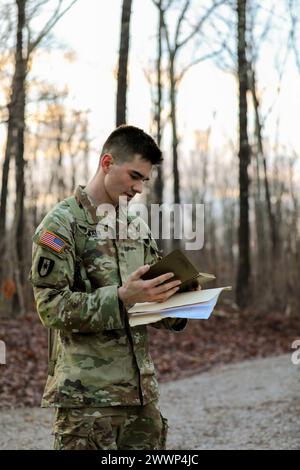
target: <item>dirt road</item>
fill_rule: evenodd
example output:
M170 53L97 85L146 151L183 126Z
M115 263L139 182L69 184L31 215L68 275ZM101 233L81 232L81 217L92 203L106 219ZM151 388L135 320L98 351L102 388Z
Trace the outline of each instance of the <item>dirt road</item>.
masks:
M169 419L169 428L168 449L206 449L300 449L300 365L292 365L290 354L275 357L244 362L217 368L211 371L193 377L167 383L161 385L161 406L163 414ZM52 411L36 408L25 408L12 410L0 410L1 431L0 436L0 449L51 449L52 445L51 427Z

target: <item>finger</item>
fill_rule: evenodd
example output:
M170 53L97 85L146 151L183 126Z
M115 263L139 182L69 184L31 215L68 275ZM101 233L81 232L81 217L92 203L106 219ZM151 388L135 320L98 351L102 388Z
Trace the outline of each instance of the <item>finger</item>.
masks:
M142 266L132 273L131 272L130 279L132 280L136 280L140 279L140 277L148 271L150 267L151 266L147 264L147 265Z
M167 300L179 290L179 287L178 286L174 288L169 290L164 296L159 298L157 301L158 302L163 302Z
M148 280L149 286L150 287L154 287L159 285L171 278L174 277L174 273L169 272L169 273L164 274L154 278L149 281Z
M180 280L176 280L171 282L165 283L162 285L154 288L155 292L155 294L158 294L166 292L171 289L180 285L181 283L181 281Z

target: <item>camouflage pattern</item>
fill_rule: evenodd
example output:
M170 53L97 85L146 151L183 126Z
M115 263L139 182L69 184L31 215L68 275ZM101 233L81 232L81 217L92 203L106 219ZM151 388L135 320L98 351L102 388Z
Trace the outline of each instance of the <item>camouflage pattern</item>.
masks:
M158 450L166 449L166 440L168 427L167 421L161 414L156 402L153 402L147 405L136 407L137 406L126 407L66 409L57 408L56 413L55 422L53 432L55 436L54 445L54 450Z
M75 216L67 199L56 205L40 224L33 238L33 259L30 277L33 287L37 310L44 326L55 329L58 333L58 356L53 376L48 376L42 402L43 407L82 408L91 407L116 407L145 405L158 399L158 386L148 345L147 326L130 327L126 311L118 298L117 288L125 282L130 274L144 264L155 262L159 256L157 246L149 230L149 237L145 239L99 239L95 228L100 221L95 208L82 187L78 187L75 196L80 216ZM76 269L75 231L82 233L85 243L82 255L83 263L92 288L90 293L82 291L79 274ZM63 240L63 249L59 252L45 245L41 240L46 230ZM167 319L153 325L179 331L184 328L187 320Z

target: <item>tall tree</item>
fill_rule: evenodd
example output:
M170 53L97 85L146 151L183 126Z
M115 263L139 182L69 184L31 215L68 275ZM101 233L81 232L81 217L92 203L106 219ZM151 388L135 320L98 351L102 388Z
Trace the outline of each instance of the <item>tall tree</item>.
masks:
M265 197L267 208L267 212L270 229L272 252L275 257L277 252L278 246L278 236L275 215L272 208L271 201L271 196L270 187L267 168L267 163L263 145L262 126L261 118L260 113L260 105L257 90L256 79L256 75L253 62L250 66L250 71L249 84L251 92L255 116L255 135L257 142L257 149L256 154L258 169L261 161L263 165L263 170L265 193Z
M155 115L154 119L156 126L156 138L158 146L161 146L162 132L161 118L162 110L162 81L161 77L162 61L162 28L163 24L162 11L162 0L158 0L159 9L158 12L158 22L157 49L156 72L156 90ZM154 185L154 199L155 203L162 203L163 199L163 184L162 169L162 165L157 166L157 174Z
M12 89L12 97L11 106L9 110L8 133L9 144L11 148L6 147L5 158L11 151L15 159L16 185L15 221L12 234L13 250L12 250L14 270L14 277L16 282L18 303L22 314L25 309L22 288L23 272L22 268L23 250L24 217L24 200L25 190L24 169L25 165L24 156L24 140L25 118L25 91L26 61L23 56L23 32L26 22L25 12L26 0L16 0L18 11L17 30L16 53L16 61L14 79Z
M123 0L121 26L120 44L119 51L119 63L118 67L117 88L116 113L116 126L126 123L126 106L127 84L127 74L128 60L129 48L130 26L131 9L132 5L132 0Z
M169 98L170 104L170 115L172 134L172 156L173 178L173 185L174 203L180 204L180 178L178 164L178 147L179 141L177 121L177 94L178 84L188 69L194 65L216 54L216 52L212 52L207 55L200 56L195 58L180 70L179 74L176 69L176 60L180 51L195 38L195 36L201 32L205 24L216 8L222 4L223 0L217 1L213 0L208 8L197 19L194 26L190 29L190 23L187 19L188 13L192 5L192 0L185 0L182 4L181 10L176 20L174 36L171 39L170 29L167 23L166 16L167 10L173 5L173 0L168 0L165 5L162 1L152 0L160 12L162 24L165 35L168 53ZM184 23L188 24L190 31L186 33L185 37L182 37L182 31L184 28Z
M247 76L248 66L246 55L246 33L247 19L246 14L247 0L237 0L236 8L237 14L237 47L238 69L239 103L239 150L238 154L239 160L239 199L240 203L239 226L238 238L239 248L239 254L236 293L237 304L241 307L246 307L249 302L251 269L250 264L250 237L249 214L249 181L248 168L250 161L250 148L248 139L247 120L248 113L247 102L248 80Z
M259 270L263 276L267 265L266 260L268 239L264 235L264 231L266 227L265 219L269 226L270 238L273 260L275 262L278 248L278 229L274 212L271 201L271 190L267 165L267 157L264 146L264 126L267 116L262 116L261 105L262 92L258 93L257 74L257 67L259 54L261 50L263 41L267 39L272 28L273 24L274 10L270 11L267 17L262 24L259 20L259 4L252 2L248 10L249 24L249 38L247 50L249 54L248 58L249 66L248 76L249 82L249 89L251 93L254 113L254 129L255 145L252 152L256 165L256 188L255 207L257 234L258 256ZM289 45L287 45L287 49L284 60L281 65L282 69L279 74L279 83L277 83L277 91L279 92L283 70L288 56ZM261 190L261 178L264 183L264 194ZM260 24L261 31L256 31L256 24ZM267 219L264 215L265 210L267 213ZM263 178L259 175L262 171Z
M11 94L8 106L7 137L2 175L2 183L0 207L0 238L1 242L0 251L1 256L6 247L4 243L5 237L7 208L7 194L9 170L10 163L13 157L15 160L16 174L16 197L13 236L12 240L13 244L13 250L15 250L14 258L18 265L16 272L20 278L19 282L16 278L16 284L21 285L23 269L22 270L24 223L24 203L25 189L24 170L25 166L24 151L25 113L26 93L26 79L29 68L30 59L32 58L33 53L41 42L46 37L57 22L71 7L77 0L72 1L64 9L65 1L59 0L53 13L34 38L30 25L30 21L45 4L43 1L32 7L29 0L15 0L17 11L17 17L15 55L15 59L14 70L11 87ZM20 298L22 292L18 292L19 304L23 306L24 302ZM26 9L30 10L30 5L33 9L28 14ZM26 37L24 34L25 29L27 29ZM0 277L2 282L2 272Z

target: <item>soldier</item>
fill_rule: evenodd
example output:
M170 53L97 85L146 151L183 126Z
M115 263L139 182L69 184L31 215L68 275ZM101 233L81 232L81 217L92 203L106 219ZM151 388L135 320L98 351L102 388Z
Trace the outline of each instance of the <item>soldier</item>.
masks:
M120 195L130 200L143 189L143 183L149 179L153 165L160 164L161 152L151 137L136 127L124 125L117 128L108 138L103 146L97 171L86 187L78 186L74 195L57 204L46 216L38 227L33 238L33 261L30 275L39 316L44 326L49 329L49 371L41 407L55 407L54 436L54 449L166 449L167 421L162 415L158 405L159 392L154 367L148 348L147 325L130 327L127 310L129 305L139 302L166 300L178 290L180 281L171 281L173 274L169 273L151 280L144 281L140 278L159 257L156 243L146 226L146 238L137 239L114 237L99 237L98 227L106 219L96 211L103 204L109 204L118 209ZM186 319L166 319L152 325L158 328L162 327L175 331L181 331L186 325ZM128 215L127 224L131 223L135 217Z

